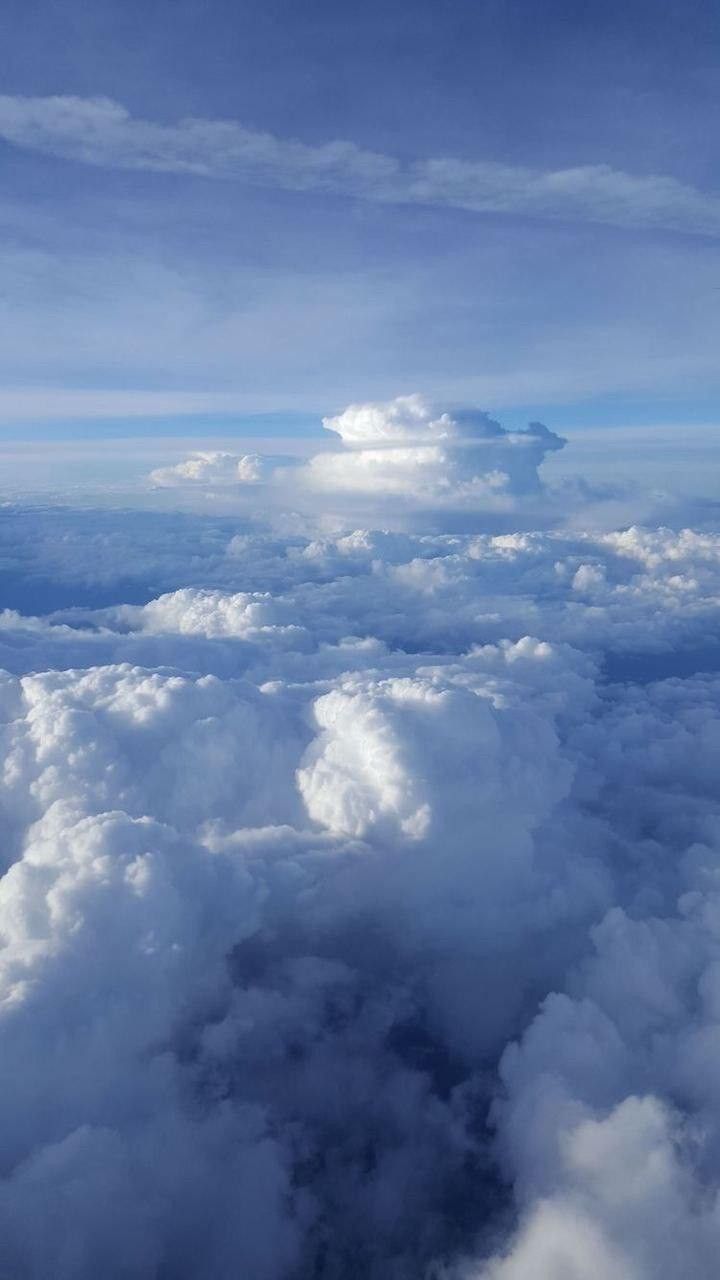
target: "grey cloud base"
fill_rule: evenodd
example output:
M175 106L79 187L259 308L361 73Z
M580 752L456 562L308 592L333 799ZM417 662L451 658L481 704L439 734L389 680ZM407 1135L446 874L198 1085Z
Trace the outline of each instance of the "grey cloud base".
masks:
M6 611L0 617L2 777L0 1271L20 1280L204 1280L251 1276L260 1280L461 1280L712 1280L720 1241L718 766L720 759L720 534L707 529L474 533L365 531L284 535L207 517L6 509L1 534ZM433 496L457 461L445 438L425 474ZM405 455L382 474L404 484L414 461ZM266 483L254 461L240 483ZM536 466L529 486L542 501ZM342 422L357 437L362 419Z

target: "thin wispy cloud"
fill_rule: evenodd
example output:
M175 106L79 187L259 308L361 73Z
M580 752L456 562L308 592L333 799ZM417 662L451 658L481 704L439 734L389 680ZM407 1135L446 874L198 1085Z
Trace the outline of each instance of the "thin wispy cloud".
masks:
M639 175L598 163L548 170L481 160L471 162L450 157L424 158L405 163L393 156L362 149L351 141L338 140L315 146L251 129L234 120L187 118L170 125L134 118L122 105L110 99L67 96L40 97L0 95L0 138L17 146L53 156L100 167L190 174L288 190L341 194L380 203L419 204L557 220L601 223L618 227L661 230L713 237L720 237L720 197L661 174Z

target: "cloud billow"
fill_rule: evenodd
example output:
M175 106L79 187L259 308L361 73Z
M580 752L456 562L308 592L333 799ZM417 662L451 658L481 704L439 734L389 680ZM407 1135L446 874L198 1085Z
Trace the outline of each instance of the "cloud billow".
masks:
M524 522L557 500L538 474L543 458L563 442L544 427L508 433L486 415L438 409L413 396L353 407L326 422L341 445L292 468L208 450L155 478L164 500L237 489L264 522L175 513L7 508L1 534L7 598L53 582L63 607L9 608L0 613L0 801L4 834L0 891L2 1059L0 1063L0 1270L20 1280L252 1276L262 1280L408 1280L441 1275L449 1280L696 1280L714 1278L720 1234L720 1100L718 1096L718 824L720 535L716 529L584 528ZM292 482L315 526L288 533L281 508ZM372 521L335 529L326 513L353 494ZM459 531L442 526L465 504L502 526Z
M387 501L392 499L392 521L407 526L441 528L457 517L511 519L525 523L543 519L540 508L548 506L548 494L538 472L546 456L563 448L565 440L536 421L523 430L509 432L487 414L476 410L447 411L435 406L416 393L384 402L351 405L341 414L323 419L323 425L340 443L340 447L321 450L305 462L213 451L197 451L181 463L151 471L148 482L155 487L191 490L235 489L237 495L262 511L274 507L292 507L312 520L318 517L340 524L388 522Z

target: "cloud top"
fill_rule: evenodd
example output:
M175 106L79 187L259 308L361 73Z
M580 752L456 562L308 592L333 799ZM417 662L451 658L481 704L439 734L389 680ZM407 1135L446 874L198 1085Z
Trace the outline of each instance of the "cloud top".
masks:
M521 530L545 499L537 468L562 442L542 426L509 433L484 414L435 407L418 396L353 406L326 423L337 438L336 473L317 477L317 458L293 472L308 509L413 513L420 528L283 531L277 518L293 489L281 466L264 479L256 460L205 450L164 479L210 497L210 513L6 507L0 527L4 597L17 607L0 612L0 1272L19 1280L251 1276L263 1280L411 1280L436 1274L451 1280L715 1280L720 1239L720 826L716 793L720 752L720 535L716 529ZM504 476L506 532L448 529L458 510L490 510L491 476ZM270 516L262 527L211 511L220 490L249 494Z

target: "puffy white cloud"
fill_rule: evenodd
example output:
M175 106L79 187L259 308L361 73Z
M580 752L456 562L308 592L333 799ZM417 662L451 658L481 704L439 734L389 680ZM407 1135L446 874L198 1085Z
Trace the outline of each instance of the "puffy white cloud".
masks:
M501 517L530 502L536 520L541 519L536 500L544 493L538 472L546 454L562 449L564 440L539 423L531 423L525 430L508 432L485 413L472 410L449 412L435 407L418 394L398 397L384 404L353 404L338 416L325 418L322 424L342 441L342 449L321 451L304 463L289 467L279 459L217 452L197 452L179 464L153 471L148 479L153 486L183 488L235 487L240 494L246 485L258 486L264 481L261 498L266 516L279 506L291 504L309 520L323 519L347 528L348 519L375 518L379 504L391 495L401 504L394 518L401 523L432 519L432 513L487 512ZM349 499L357 505L347 509Z
M483 416L439 412L414 397L349 410L329 422L343 448L294 472L310 511L336 493L412 508L418 529L323 526L287 535L236 517L7 508L0 534L5 609L0 618L0 808L3 836L0 888L0 1270L21 1280L161 1275L402 1280L436 1274L480 1280L679 1280L714 1277L720 1229L720 817L718 813L720 536L707 529L529 530L524 517L546 500L537 470L552 441L540 430L508 434ZM463 533L449 517L466 502L490 503L474 481L496 471L506 475L510 526ZM209 454L167 483L241 490L236 458ZM281 473L249 486L265 505L286 491Z
M265 477L268 461L256 454L234 455L225 451L207 450L194 452L184 461L169 467L156 469L149 474L151 484L161 487L174 487L186 485L202 485L208 487L234 485L257 484Z
M499 504L520 495L537 493L541 488L537 470L547 452L562 448L564 441L539 423L532 423L525 431L507 432L485 413L468 411L453 414L434 408L416 394L381 404L352 405L338 416L324 419L324 427L340 436L348 451L319 454L309 463L310 482L323 488L402 495L422 500L433 499L447 504Z

